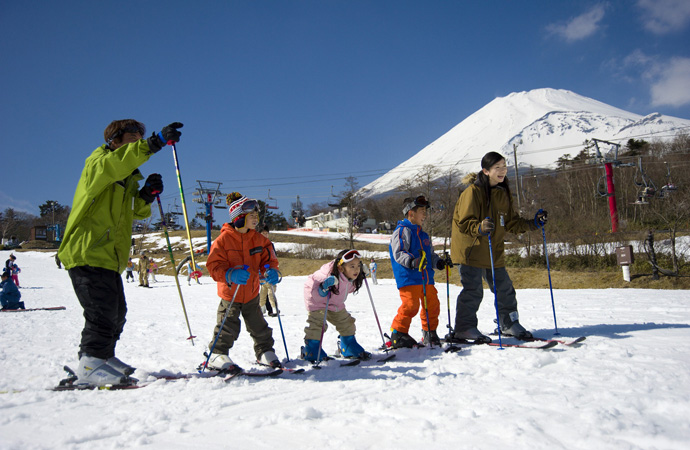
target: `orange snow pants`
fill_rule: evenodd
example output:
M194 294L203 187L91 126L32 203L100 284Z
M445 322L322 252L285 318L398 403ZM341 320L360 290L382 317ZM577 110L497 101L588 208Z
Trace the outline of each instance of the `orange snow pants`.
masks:
M422 324L422 329L434 331L438 328L440 309L440 305L436 289L434 285L426 285L426 303L428 311L429 323L427 323L426 312L424 308L424 294L422 285L413 285L400 288L399 291L402 302L393 321L391 328L400 332L408 333L412 319L419 311L421 306L420 316Z

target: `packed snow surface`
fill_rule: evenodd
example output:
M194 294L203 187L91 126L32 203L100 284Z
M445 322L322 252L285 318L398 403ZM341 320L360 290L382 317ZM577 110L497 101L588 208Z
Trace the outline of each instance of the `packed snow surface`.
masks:
M20 252L18 258L22 298L28 307L66 306L66 310L0 314L0 361L0 449L147 448L451 449L686 449L690 438L690 299L689 291L623 290L555 290L554 295L559 330L564 338L588 336L582 346L537 350L476 346L451 355L435 349L403 350L387 365L366 362L356 367L340 367L337 360L301 375L285 373L274 379L236 378L226 384L221 378L156 381L144 388L126 391L50 391L65 375L62 365L75 367L83 317L66 271L57 269L50 253ZM160 275L150 289L124 284L130 313L116 355L138 368L135 375L142 383L151 381L150 375L194 373L213 331L218 301L215 283L207 277L189 287L184 276L179 279L196 345L190 342L174 278ZM301 290L306 277L285 277L277 292L291 367L306 365L297 359L306 319ZM550 337L555 329L549 290L518 290L521 322L538 336ZM357 320L357 340L372 352L383 343L366 288L347 300L347 307ZM385 279L370 288L381 326L386 333L400 303L393 280ZM256 370L251 340L244 328L229 356L247 369ZM487 290L479 314L480 330L490 332L493 327L492 295ZM444 335L448 318L445 275L436 275L442 305L439 332ZM276 353L287 361L277 317L267 318L274 331ZM328 329L323 345L330 354L336 350L336 331ZM450 285L451 316L460 287ZM411 335L421 338L419 317L413 321ZM0 252L3 262L10 252Z

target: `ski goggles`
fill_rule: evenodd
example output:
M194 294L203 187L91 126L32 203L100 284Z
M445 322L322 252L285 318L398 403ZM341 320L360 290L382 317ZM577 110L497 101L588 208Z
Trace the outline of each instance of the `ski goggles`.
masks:
M345 253L340 259L337 265L341 265L352 261L356 258L360 258L361 260L361 256L358 251L353 249Z
M123 129L118 131L111 136L107 142L109 145L113 141L122 137L124 134L129 133L137 134L137 133L143 137L145 133L145 128L141 126L133 125L129 125Z
M410 202L404 206L403 211L403 215L407 215L407 213L411 210L416 207L422 207L429 208L430 205L426 198L422 195L421 195L417 197L411 202Z
M248 200L241 204L241 214L247 214L253 212L259 212L259 204L257 200L252 199L248 199Z

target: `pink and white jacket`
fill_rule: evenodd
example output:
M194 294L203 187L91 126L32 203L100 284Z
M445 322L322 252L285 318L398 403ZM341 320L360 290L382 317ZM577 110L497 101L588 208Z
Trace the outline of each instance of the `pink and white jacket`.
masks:
M304 298L306 308L309 312L319 310L324 310L328 300L328 311L339 311L345 309L345 301L349 293L354 292L355 288L354 284L346 277L341 273L339 273L338 286L339 294L330 293L330 300L326 297L322 297L318 291L319 286L324 280L330 276L335 260L323 265L318 271L309 276L304 286Z

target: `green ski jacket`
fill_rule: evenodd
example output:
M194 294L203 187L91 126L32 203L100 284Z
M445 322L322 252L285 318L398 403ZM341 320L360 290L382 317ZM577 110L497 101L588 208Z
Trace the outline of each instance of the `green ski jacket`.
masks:
M57 254L67 270L79 266L89 266L103 268L123 273L129 257L133 221L148 218L151 214L151 207L139 195L139 181L144 178L138 169L152 154L145 139L125 145L116 150L111 150L104 145L96 149L86 160L74 197L63 240Z

